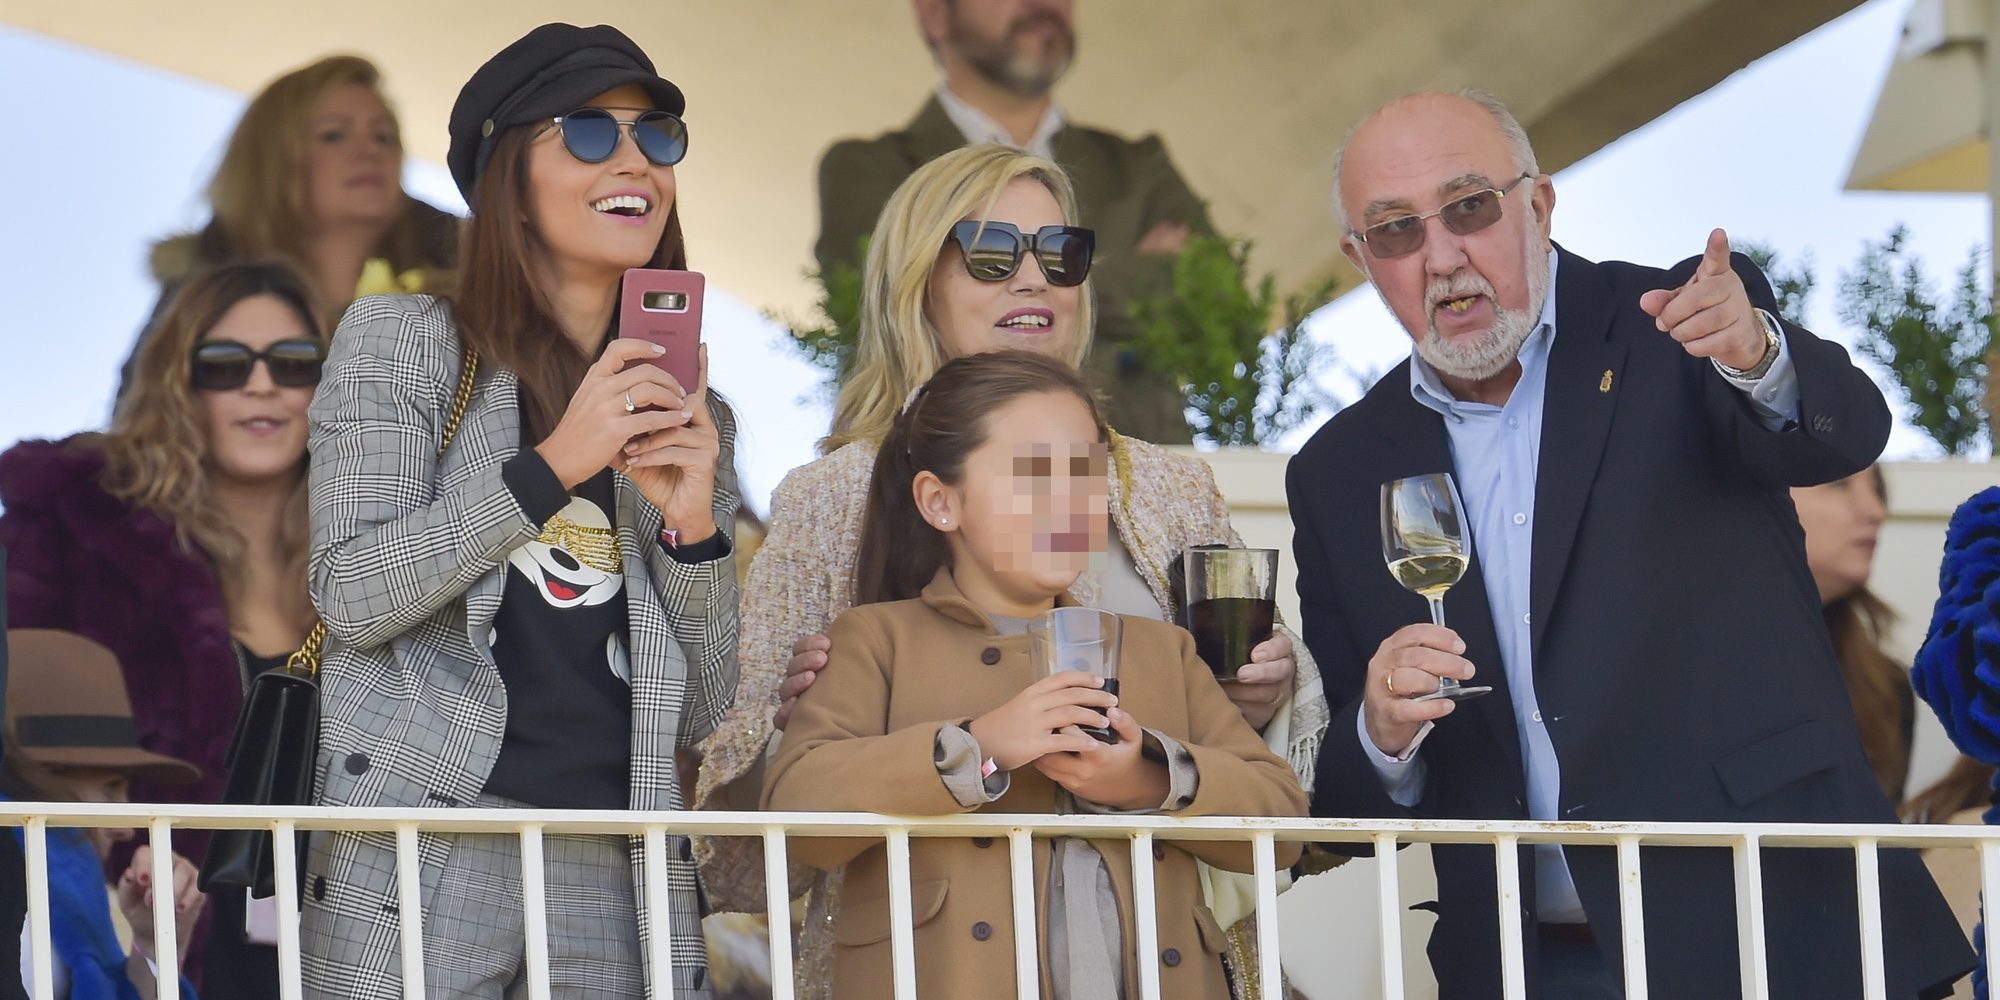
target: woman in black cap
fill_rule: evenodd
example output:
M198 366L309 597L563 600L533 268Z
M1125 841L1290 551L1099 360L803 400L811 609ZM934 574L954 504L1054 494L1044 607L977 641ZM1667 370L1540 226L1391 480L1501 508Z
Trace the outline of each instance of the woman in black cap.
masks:
M712 731L736 684L736 579L729 531L735 512L732 415L699 384L684 386L653 364L651 344L612 338L621 275L628 267L685 268L672 168L687 150L683 95L615 28L539 27L491 59L465 84L452 113L449 164L471 208L455 295L364 298L346 314L312 411L310 589L331 635L322 666L320 802L327 805L672 809L681 804L674 755ZM695 870L684 837L669 845L663 886L646 887L640 841L622 836L545 836L549 976L556 997L708 997ZM514 835L424 835L422 849L424 987L431 998L515 996L526 980L520 842ZM302 925L308 996L389 997L401 992L395 841L390 835L338 834L316 839L309 857ZM642 927L652 955L671 949L671 969L642 962Z

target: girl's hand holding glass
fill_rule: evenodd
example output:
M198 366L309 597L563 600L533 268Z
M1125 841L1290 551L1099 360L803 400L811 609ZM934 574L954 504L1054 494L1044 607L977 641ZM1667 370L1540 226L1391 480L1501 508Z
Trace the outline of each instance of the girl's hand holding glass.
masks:
M1115 743L1103 743L1078 731L1074 734L1086 745L1079 751L1048 754L1034 761L1036 769L1076 797L1101 806L1129 811L1160 808L1169 793L1169 775L1163 763L1146 758L1141 749L1145 735L1133 716L1113 706L1105 714L1117 739Z
M968 728L983 753L1001 770L1010 771L1055 753L1075 753L1102 745L1074 727L1108 725L1105 710L1116 704L1116 696L1102 690L1100 679L1084 672L1060 672L1031 685L1004 704L973 720Z

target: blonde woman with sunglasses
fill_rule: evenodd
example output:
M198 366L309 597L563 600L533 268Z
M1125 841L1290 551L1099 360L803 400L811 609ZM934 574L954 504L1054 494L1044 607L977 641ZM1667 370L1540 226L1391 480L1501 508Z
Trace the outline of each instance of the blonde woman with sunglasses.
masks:
M837 395L832 432L820 443L824 457L790 474L773 495L770 532L751 570L743 606L742 677L731 712L706 744L696 803L700 808L756 808L764 769L795 704L827 662L827 627L854 602L854 568L867 485L879 443L912 393L952 357L1023 348L1078 366L1089 350L1093 319L1089 280L1095 236L1079 225L1069 181L1057 164L1010 147L980 144L953 151L920 168L891 196L877 224L865 262L861 333L853 370ZM1169 619L1168 566L1191 544L1242 543L1230 524L1227 506L1206 464L1114 433L1110 436L1113 537L1106 567L1081 578L1071 592L1082 603L1122 613ZM1283 628L1224 686L1237 708L1310 787L1312 761L1329 719L1316 668ZM714 905L724 910L761 910L766 903L761 852L755 840L697 838L697 853ZM833 946L830 922L841 880L794 865L790 894L810 893L797 970L801 996L827 998ZM1248 970L1254 936L1245 895L1230 878L1210 877L1208 902L1230 933L1212 948L1231 952L1233 969ZM1238 975L1238 995L1280 996L1279 992L1250 990Z

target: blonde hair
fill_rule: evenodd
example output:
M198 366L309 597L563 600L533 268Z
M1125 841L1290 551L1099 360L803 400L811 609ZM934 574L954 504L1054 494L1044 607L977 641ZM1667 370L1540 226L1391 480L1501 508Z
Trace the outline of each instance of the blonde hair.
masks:
M305 248L310 232L304 168L314 112L327 93L346 84L365 86L384 99L379 70L369 60L353 55L333 55L291 71L272 81L250 101L234 131L206 194L227 256L232 259L279 258L300 265L307 263ZM384 235L374 254L385 257L398 273L410 269L435 269L447 262L429 259L419 217L408 209L410 201L406 195L403 210ZM328 296L342 295L344 300L329 306L344 307L346 290L320 290ZM396 144L401 148L399 123Z
M969 218L983 218L1009 183L1030 177L1050 190L1067 224L1077 224L1077 211L1071 182L1061 167L1048 160L1006 145L984 144L960 148L923 165L898 187L885 205L871 237L864 266L860 324L851 371L837 393L831 431L819 444L824 454L856 441L879 442L885 437L908 395L935 373L946 360L938 331L927 313L931 277L952 225ZM1093 328L1092 294L1086 280L1077 315L1078 334L1065 363L1079 367L1089 350Z
M217 266L192 276L139 350L129 390L119 406L110 431L90 442L105 455L102 484L109 494L127 503L157 513L173 525L179 545L212 564L226 605L234 611L244 583L245 540L218 504L210 488L209 444L192 381L192 356L196 344L239 302L262 295L275 296L293 311L315 339L325 339L309 285L294 269L277 262L244 262ZM281 596L299 626L310 624L312 611L306 588L306 561L309 544L306 455L300 454L296 484L287 502L280 543L287 578L298 584Z

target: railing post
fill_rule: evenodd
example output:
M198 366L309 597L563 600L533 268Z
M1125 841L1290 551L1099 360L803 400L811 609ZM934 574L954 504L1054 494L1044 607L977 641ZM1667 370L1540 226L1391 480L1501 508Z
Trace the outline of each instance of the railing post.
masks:
M1278 996L1282 988L1281 963L1274 834L1267 830L1253 835L1253 859L1258 897L1259 957L1261 995Z
M1740 970L1744 1000L1768 1000L1769 995L1764 927L1763 890L1761 872L1761 844L1758 834L1748 833L1743 836L1735 848L1735 860Z
M1620 914L1625 1000L1648 1000L1648 983L1646 965L1642 870L1639 838L1635 835L1621 835L1616 840L1617 860L1620 877Z
M1142 1000L1160 1000L1160 952L1158 936L1156 891L1152 833L1141 829L1131 836L1131 850L1133 885L1133 911L1137 934L1135 954Z
M542 827L538 824L526 824L519 830L524 916L525 946L525 969L530 1000L550 1000L546 888L546 870Z
M909 832L907 828L892 828L887 833L886 848L890 881L889 896L891 917L893 981L895 1000L917 1000L916 985L913 914Z
M1977 845L1982 878L1981 900L2000 900L2000 843L1992 839L1981 839ZM1993 914L1989 911L1983 923L1985 942L1986 978L1990 992L2000 973L2000 922L1992 918Z
M302 1000L298 868L296 831L292 821L280 820L275 823L273 835L273 855L277 913L279 990L280 1000Z
M151 820L149 830L154 928L152 946L157 970L155 996L160 1000L180 1000L179 981L180 959L178 947L174 867L174 853L171 838L171 822L163 817Z
M1028 829L1018 827L1010 830L1008 837L1011 876L1017 993L1018 1000L1040 1000L1040 993L1038 950L1039 942L1032 834Z
M782 825L765 828L763 839L765 864L767 919L771 976L772 1000L793 1000L795 992L790 917L789 881L787 843Z
M32 816L27 822L24 835L27 870L30 935L30 961L34 1000L54 1000L49 886L46 819Z
M643 832L646 908L648 917L647 952L648 973L647 982L652 984L653 996L670 996L673 991L672 942L672 923L665 827L648 824Z
M398 885L398 916L401 934L403 985L403 1000L424 1000L425 992L422 928L422 900L420 874L419 833L415 824L406 822L395 824Z
M1373 838L1376 864L1382 993L1384 1000L1404 1000L1403 964L1399 866L1396 833L1376 833Z
M1505 1000L1527 1000L1524 953L1518 838L1512 834L1499 834L1495 844L1498 885L1498 900L1501 941L1502 982Z
M1864 996L1865 1000L1887 1000L1881 901L1880 892L1878 843L1874 838L1860 838L1855 843L1856 869Z

